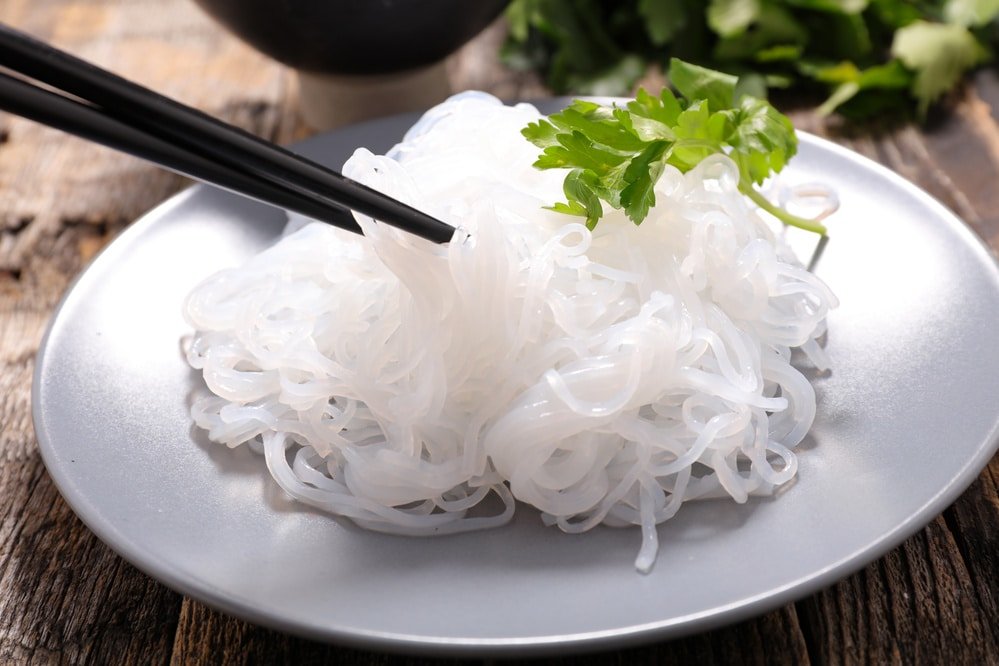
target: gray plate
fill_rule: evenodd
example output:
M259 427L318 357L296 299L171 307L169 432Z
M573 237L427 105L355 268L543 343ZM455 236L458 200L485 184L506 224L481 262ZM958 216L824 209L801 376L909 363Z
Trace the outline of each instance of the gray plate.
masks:
M182 298L197 281L220 268L236 264L272 242L284 226L283 213L201 186L180 194L136 222L99 256L65 297L41 347L34 383L34 421L45 463L68 503L98 536L143 571L186 594L246 620L319 639L404 652L493 655L587 650L671 638L759 614L835 582L886 552L943 511L977 475L996 449L999 426L999 269L987 249L958 219L925 193L872 162L807 135L785 181L823 181L839 191L843 207L834 219L831 240L817 269L843 302L829 319L828 351L834 370L814 379L819 401L818 421L800 451L800 478L775 500L691 503L660 529L661 552L651 576L633 570L639 530L600 528L580 536L542 527L537 512L522 507L512 525L491 532L427 539L372 534L289 502L270 480L260 456L211 444L190 425L187 397L199 381L180 353ZM302 153L340 165L356 145L386 150L414 119L409 115L356 126L302 143Z

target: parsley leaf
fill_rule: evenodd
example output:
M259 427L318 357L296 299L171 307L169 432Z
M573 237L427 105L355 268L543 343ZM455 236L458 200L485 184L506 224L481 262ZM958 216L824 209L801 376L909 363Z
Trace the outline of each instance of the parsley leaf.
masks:
M668 164L686 173L711 154L727 154L739 168L739 190L782 222L821 234L827 232L822 225L792 215L770 203L754 188L774 173L779 172L797 151L797 139L789 119L760 97L748 93L759 89L759 81L751 77L743 79L672 59L669 73L680 94L679 98L666 88L657 97L642 89L625 107L603 105L579 99L562 111L526 126L521 133L542 151L534 166L540 169L561 168L569 170L562 187L567 201L553 204L551 210L586 218L586 226L592 230L603 214L603 204L622 210L633 223L640 225L656 202L655 186Z
M638 0L636 11L644 20L651 42L656 45L661 46L670 42L674 37L686 24L686 13L683 0Z
M965 71L984 59L985 52L967 28L956 24L942 24L916 21L898 30L895 34L891 52L907 67L915 72L911 90L918 100L920 114L924 116L929 105L957 83Z
M948 0L944 7L944 15L948 22L962 25L979 27L987 24L999 15L999 0Z
M711 0L707 9L707 21L712 30L724 38L742 33L758 18L761 10L761 0Z
M669 79L673 86L685 97L689 100L704 99L717 109L727 108L732 105L737 81L737 77L681 61L675 58L670 62Z

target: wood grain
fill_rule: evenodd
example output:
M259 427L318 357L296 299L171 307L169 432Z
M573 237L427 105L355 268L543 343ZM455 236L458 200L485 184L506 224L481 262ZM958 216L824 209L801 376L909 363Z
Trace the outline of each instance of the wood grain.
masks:
M62 293L87 260L133 219L188 183L179 177L9 116L0 115L0 663L255 663L434 664L438 660L388 655L316 643L247 624L178 595L135 570L95 538L59 497L40 460L30 420L30 384L34 358L45 323ZM999 663L999 461L995 459L966 493L923 531L859 573L822 592L758 618L681 640L580 658L547 659L544 663L729 664ZM294 77L222 32L186 0L4 0L0 5L1 20L270 139L286 142L307 132L297 119ZM947 114L939 114L927 128L878 126L859 132L826 123L805 110L793 113L799 127L822 134L886 165L925 188L965 218L993 248L999 248L999 76L988 70L979 73ZM448 63L454 88L480 88L508 99L542 97L546 92L535 77L502 69L494 57L504 31L497 24Z

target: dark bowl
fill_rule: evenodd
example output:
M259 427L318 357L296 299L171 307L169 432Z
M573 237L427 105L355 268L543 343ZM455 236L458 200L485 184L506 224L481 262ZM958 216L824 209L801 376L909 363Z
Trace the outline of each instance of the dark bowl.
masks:
M234 33L262 52L294 68L315 73L372 75L403 71L437 62L456 50L486 27L505 7L509 0L194 0L205 10Z

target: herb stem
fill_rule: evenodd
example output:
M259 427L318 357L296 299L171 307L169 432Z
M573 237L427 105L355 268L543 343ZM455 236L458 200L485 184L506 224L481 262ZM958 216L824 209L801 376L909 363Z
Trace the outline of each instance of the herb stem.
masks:
M772 215L785 224L819 234L824 237L827 233L827 228L819 222L796 216L777 206L772 203L752 186L740 183L739 190L761 208Z

